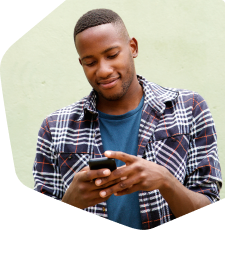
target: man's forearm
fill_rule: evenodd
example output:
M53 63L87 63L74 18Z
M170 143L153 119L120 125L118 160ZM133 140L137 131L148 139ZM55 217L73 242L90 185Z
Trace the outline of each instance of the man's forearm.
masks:
M161 189L159 189L161 194L167 202L169 206L175 217L179 217L193 211L203 207L211 203L209 199L204 195L200 193L194 192L188 189L177 180L172 174L168 173L165 183Z

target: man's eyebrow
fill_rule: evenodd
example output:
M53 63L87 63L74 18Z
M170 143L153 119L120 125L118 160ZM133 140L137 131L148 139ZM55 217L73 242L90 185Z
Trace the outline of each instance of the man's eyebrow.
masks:
M112 47L111 47L103 51L101 54L107 53L109 51L116 48L119 48L119 46L114 46Z
M95 56L92 55L88 55L90 56L86 56L81 59L82 62L83 60L89 58L93 58Z
M104 54L108 52L113 49L118 48L120 47L118 46L115 46L108 48L101 53L102 54ZM95 56L93 55L89 55L84 57L80 60L83 61L85 59L92 58Z

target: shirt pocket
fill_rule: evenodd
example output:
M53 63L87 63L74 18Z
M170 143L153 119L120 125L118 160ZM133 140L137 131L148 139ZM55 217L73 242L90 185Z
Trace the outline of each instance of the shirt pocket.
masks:
M188 154L189 144L189 135L183 134L178 134L176 135L170 136L166 138L161 139L157 139L153 141L149 141L148 145L149 143L148 149L151 149L154 154L154 158L153 158L156 163L165 167L182 183L183 183L186 175L186 167Z
M58 161L60 173L62 180L66 188L68 188L68 187L72 181L75 174L76 173L77 173L86 166L88 165L88 163L90 155L89 153L67 153L63 152L65 153L59 153Z

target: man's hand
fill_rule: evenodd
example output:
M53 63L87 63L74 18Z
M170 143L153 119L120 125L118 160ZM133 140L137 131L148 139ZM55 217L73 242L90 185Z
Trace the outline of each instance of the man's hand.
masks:
M107 200L110 196L110 195L104 198L100 197L99 192L102 188L108 187L120 181L121 181L121 179L109 180L108 179L106 184L97 187L94 181L97 177L100 180L106 179L111 173L112 172L108 169L90 170L89 166L85 166L82 170L75 174L75 175L72 182L64 195L62 199L62 201L78 208L84 209L85 208L96 205L96 204Z
M118 182L118 183L100 191L100 196L104 198L113 194L118 195L130 194L136 191L151 191L163 187L166 181L169 171L165 168L157 164L138 157L121 152L107 151L103 154L107 157L118 159L126 163L126 166L123 166L112 172L110 176L106 177L107 178L96 179L95 183L97 186L101 186L105 185L112 180L118 180ZM120 182L118 179L124 179Z
M188 189L183 185L164 167L152 162L145 160L144 159L121 152L107 151L104 153L106 157L118 159L126 163L126 166L116 169L107 177L95 180L95 184L98 186L106 186L108 182L113 181L117 183L99 191L99 195L104 199L113 194L117 196L132 193L136 191L150 191L158 189L163 197L167 202L175 217L181 216L210 204L210 200L203 194L192 191ZM123 179L123 181L119 181L119 179Z

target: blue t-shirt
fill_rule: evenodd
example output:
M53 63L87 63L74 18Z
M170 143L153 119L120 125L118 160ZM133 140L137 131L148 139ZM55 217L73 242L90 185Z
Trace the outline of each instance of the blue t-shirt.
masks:
M142 109L144 101L144 94L137 108L126 113L122 115L111 115L103 113L99 111L100 130L103 144L104 151L109 150L117 151L121 151L133 155L137 155L138 145L138 135L142 112ZM108 217L111 220L130 227L138 229L141 229L141 220L139 202L138 195L138 191L130 194L119 196L112 195L107 201L107 205ZM117 167L124 165L123 161L116 160Z

